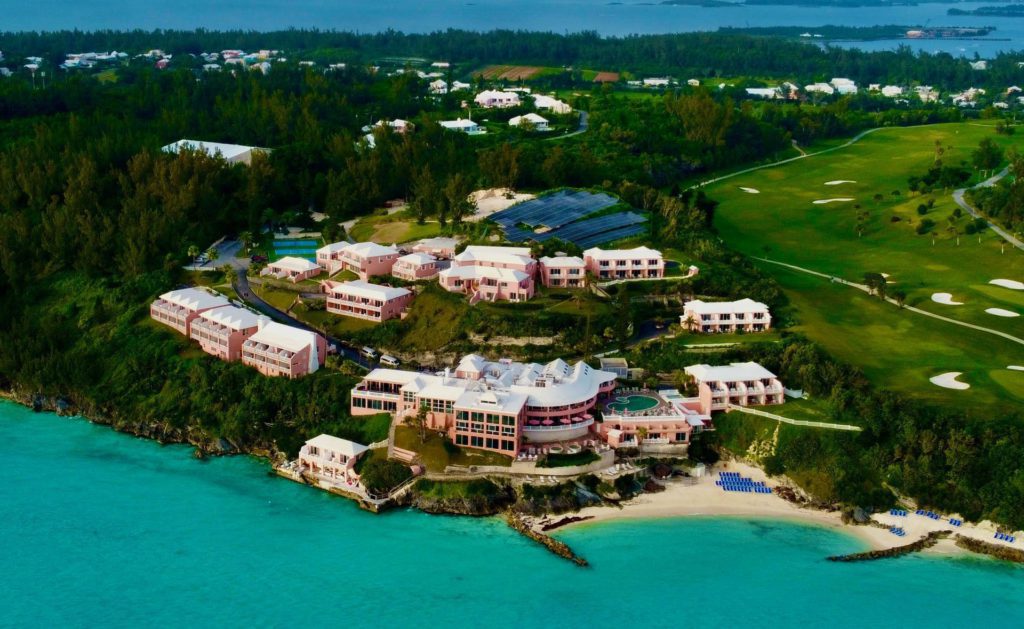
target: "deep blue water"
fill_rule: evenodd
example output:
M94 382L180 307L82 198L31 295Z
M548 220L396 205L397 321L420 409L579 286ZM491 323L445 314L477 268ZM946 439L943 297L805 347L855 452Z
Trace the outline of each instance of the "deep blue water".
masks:
M820 528L770 521L700 518L592 524L565 531L560 536L593 563L591 569L579 569L514 534L501 521L431 516L405 511L379 516L364 513L345 500L267 475L267 465L249 458L194 461L187 447L163 447L78 420L36 413L0 402L0 454L5 465L0 502L0 626L291 626L530 627L542 624L558 627L785 627L802 625L840 627L928 625L932 627L1017 626L1024 624L1024 569L988 560L916 557L854 565L831 564L823 556L860 549L858 541Z
M997 26L996 37L1012 41L927 41L909 42L914 48L958 54L990 56L999 50L1024 50L1024 18L947 17L948 4L849 9L773 6L708 8L660 5L660 0L611 2L604 0L397 0L180 0L170 3L133 0L32 0L0 0L0 30L34 30L119 28L189 28L269 30L290 27L309 27L374 32L392 28L409 32L422 32L452 28L483 30L506 28L566 32L592 30L607 35L717 30L721 26L820 26L829 24L859 26L886 24L933 26ZM855 44L864 49L890 49L897 45L896 40ZM968 8L980 6L976 3L959 6ZM1002 4L995 0L984 5Z

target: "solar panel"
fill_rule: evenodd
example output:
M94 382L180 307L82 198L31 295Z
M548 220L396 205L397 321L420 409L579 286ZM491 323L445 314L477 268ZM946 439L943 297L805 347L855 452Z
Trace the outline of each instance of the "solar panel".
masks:
M592 193L585 191L565 190L517 204L507 209L492 215L490 218L506 229L522 224L535 228L543 226L553 229L566 225L586 216L600 211L616 204L618 200L604 193Z
M647 232L647 225L643 224L638 224L592 235L574 242L581 248L587 248L643 234Z
M558 238L565 241L577 243L582 239L605 232L643 223L648 220L645 216L632 212L626 211L579 221L541 235L534 236L535 240L542 242L551 238Z

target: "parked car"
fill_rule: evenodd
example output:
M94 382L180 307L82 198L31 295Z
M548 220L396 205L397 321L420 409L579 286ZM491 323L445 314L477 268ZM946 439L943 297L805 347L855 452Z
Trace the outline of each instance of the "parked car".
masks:
M376 350L370 347L363 347L360 352L363 356L370 360L374 360L377 358L378 354Z
M390 355L382 355L380 359L380 364L389 367L395 368L399 367L400 361L396 358Z
M252 263L265 263L269 261L267 256L258 254L255 254L250 257Z

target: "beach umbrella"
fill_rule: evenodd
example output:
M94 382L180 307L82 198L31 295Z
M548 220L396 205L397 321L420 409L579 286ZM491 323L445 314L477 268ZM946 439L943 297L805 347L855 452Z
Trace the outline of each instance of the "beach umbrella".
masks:
M571 420L567 418L562 418L560 421L561 424L570 424L571 422Z
M552 425L555 423L549 418L544 420L543 420L542 424L548 426Z

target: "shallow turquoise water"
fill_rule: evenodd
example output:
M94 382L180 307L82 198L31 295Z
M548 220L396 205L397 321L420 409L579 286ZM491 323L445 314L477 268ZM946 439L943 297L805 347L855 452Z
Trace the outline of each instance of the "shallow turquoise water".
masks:
M266 465L245 457L196 462L186 447L163 447L78 420L60 418L0 402L0 451L6 466L0 492L0 626L282 626L288 624L433 627L449 626L702 627L825 625L838 627L928 624L932 627L1019 626L1024 622L1024 569L981 559L941 559L917 557L854 566L823 562L823 556L860 549L857 540L818 528L779 522L719 518L621 522L581 526L560 536L594 564L580 570L515 535L501 522L394 512L380 517L364 513L348 502L268 475Z

